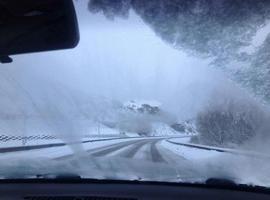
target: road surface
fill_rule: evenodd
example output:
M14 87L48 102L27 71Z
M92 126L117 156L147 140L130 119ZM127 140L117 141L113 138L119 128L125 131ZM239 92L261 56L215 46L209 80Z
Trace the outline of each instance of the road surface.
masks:
M6 151L0 154L2 163L0 166L0 175L7 176L7 175L14 176L19 171L21 176L29 176L39 174L50 174L73 173L78 174L84 178L109 179L136 180L163 181L185 181L196 181L193 177L200 177L199 172L196 171L197 166L183 154L171 151L170 148L166 148L163 143L167 138L147 137L149 138L126 138L98 141L92 141L81 143L75 143L70 146L66 145L62 145L45 148L45 147L16 151L13 149L9 152Z
M163 139L158 139L154 138L148 139L139 139L137 140L120 142L116 144L111 144L104 146L88 150L87 149L87 154L96 157L106 157L110 156L127 158L132 159L141 159L146 161L166 163L171 162L171 159L181 161L185 160L185 158L177 155L161 146L160 144ZM65 156L57 158L57 159L61 159L70 157L70 155L66 156Z
M146 177L154 180L160 176L160 179L164 178L166 180L172 179L173 180L178 177L181 177L181 179L193 177L195 172L191 169L190 162L183 157L167 149L160 145L163 139L151 138L144 139L140 139L131 141L123 141L116 144L113 144L88 150L87 155L92 158L97 158L98 162L98 167L103 171L113 171L117 173L132 174L136 174L140 177ZM69 155L56 158L56 160L68 160L71 156Z

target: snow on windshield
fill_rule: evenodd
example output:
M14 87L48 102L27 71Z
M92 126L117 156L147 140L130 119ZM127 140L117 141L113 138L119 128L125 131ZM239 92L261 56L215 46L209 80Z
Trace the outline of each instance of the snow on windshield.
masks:
M268 50L269 35L268 5L256 7L263 10L266 16L261 16L259 11L255 9L247 20L230 14L231 19L223 20L227 13L222 11L233 1L226 1L210 4L225 16L220 16L198 0L186 5L180 0L178 7L166 0L155 4L151 1L143 3L139 1L112 1L74 1L78 17L81 39L79 45L75 49L14 56L14 63L1 66L0 79L0 151L1 155L0 174L2 178L15 177L35 177L39 173L46 178L46 174L76 173L85 178L95 178L186 182L203 181L213 177L233 180L240 183L270 186L269 138L269 79ZM210 12L215 18L211 21L208 17ZM242 15L247 14L246 10L240 9ZM246 48L253 48L252 51L242 51ZM239 8L231 6L232 12ZM183 9L191 9L187 14ZM259 40L260 44L253 43Z

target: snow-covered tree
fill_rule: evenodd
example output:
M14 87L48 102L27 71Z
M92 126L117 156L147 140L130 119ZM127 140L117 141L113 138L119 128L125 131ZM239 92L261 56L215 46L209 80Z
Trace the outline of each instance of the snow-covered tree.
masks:
M222 68L228 72L232 79L253 91L255 95L258 95L269 102L269 96L270 86L268 82L269 79L266 74L268 71L268 63L270 59L270 55L268 50L269 46L269 39L265 41L258 51L253 54L247 54L241 50L245 47L252 46L252 40L259 29L266 25L270 18L270 1L268 0L173 0L97 0L89 0L89 10L92 12L101 12L110 19L117 17L128 17L129 10L132 9L143 19L146 24L150 26L157 35L175 48L189 53L196 56L212 58L214 66ZM229 70L233 66L237 66L237 69ZM246 67L243 70L242 65ZM249 68L247 71L246 66Z
M240 81L245 87L249 89L256 95L263 98L266 102L270 102L270 35L269 35L264 42L258 49L251 57L248 64L247 62L246 65L248 66L246 69L239 71L239 77Z
M208 105L198 114L196 122L197 124L197 129L199 133L198 138L199 142L205 144L219 146L224 146L228 147L236 146L240 144L243 144L253 138L266 133L265 138L269 137L268 132L270 131L267 125L270 118L268 112L265 107L259 104L253 99L248 95L238 90L233 92L229 89L220 88L222 89L213 93L212 98ZM262 129L265 127L267 127L267 131ZM236 92L238 96L235 94Z

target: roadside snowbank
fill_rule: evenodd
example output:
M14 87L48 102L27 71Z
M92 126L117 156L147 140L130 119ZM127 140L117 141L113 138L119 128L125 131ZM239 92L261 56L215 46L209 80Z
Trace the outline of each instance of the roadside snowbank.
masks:
M184 146L191 149L192 152L195 148L196 149L204 150L201 152L208 151L214 151L219 152L228 153L236 155L241 155L245 156L254 157L265 159L270 159L270 157L268 154L264 154L259 152L243 150L227 148L215 147L214 146L202 145L190 143L190 138L188 137L184 138L176 138L167 140L167 142L171 143L171 144L180 146Z
M182 141L180 142L186 143L188 142L190 138L188 137L183 137L185 138L180 138L170 139L168 142L167 140L163 140L161 143L162 146L183 157L189 160L199 160L211 158L215 157L220 155L220 152L214 151L205 150L193 148L188 147L180 145L170 143L169 141Z

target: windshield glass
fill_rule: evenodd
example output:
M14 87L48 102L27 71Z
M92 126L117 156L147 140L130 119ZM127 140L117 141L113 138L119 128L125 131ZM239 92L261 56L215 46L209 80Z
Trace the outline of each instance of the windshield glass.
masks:
M270 116L269 104L270 100L270 36L270 2L262 0L255 1L215 0L165 0L146 1L134 0L126 1L90 0L74 1L80 32L80 44L74 49L13 56L13 63L1 65L0 71L0 177L4 179L9 178L45 178L62 174L76 174L84 178L178 182L203 182L210 178L229 179L237 183L270 186L270 128L269 124Z

